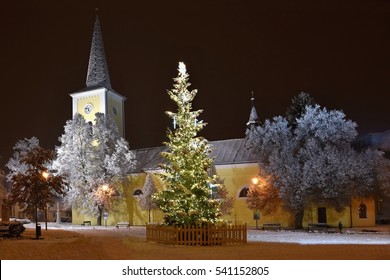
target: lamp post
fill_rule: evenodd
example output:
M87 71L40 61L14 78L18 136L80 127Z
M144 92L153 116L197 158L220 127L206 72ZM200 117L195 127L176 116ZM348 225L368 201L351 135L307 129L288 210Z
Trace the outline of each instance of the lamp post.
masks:
M45 230L47 230L47 223L48 209L48 205L46 202L46 206L44 210L45 210ZM45 171L42 172L42 176L47 182L48 176L49 178L49 173Z
M257 231L259 229L258 224L259 219L260 221L260 212L257 208L255 211L254 209L253 216L254 220L255 219L256 223L256 227ZM259 180L259 178L257 177L253 177L251 180L252 184L255 186L260 187L258 186Z
M109 185L108 184L104 184L101 186L103 197L103 207L102 212L105 225L106 228L107 226L108 213L105 210L106 201L109 189Z

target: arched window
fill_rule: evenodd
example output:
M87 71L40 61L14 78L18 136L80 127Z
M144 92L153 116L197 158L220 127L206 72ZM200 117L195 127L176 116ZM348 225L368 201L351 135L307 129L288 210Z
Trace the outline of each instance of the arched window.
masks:
M133 192L133 196L138 196L143 194L142 190L141 189L137 189Z
M239 198L246 198L248 194L249 190L249 188L250 187L246 186L244 187L243 187L239 193Z
M359 218L367 218L367 208L365 204L360 204L359 209Z

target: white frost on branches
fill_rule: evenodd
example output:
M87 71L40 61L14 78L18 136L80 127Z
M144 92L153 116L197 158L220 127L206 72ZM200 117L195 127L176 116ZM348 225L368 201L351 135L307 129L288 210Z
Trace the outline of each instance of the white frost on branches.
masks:
M306 112L298 119L296 128L292 129L284 117L276 117L271 121L267 119L263 125L258 127L249 137L260 157L259 165L262 171L271 176L273 185L278 191L279 196L285 207L297 213L302 213L308 201L313 202L324 202L339 209L348 204L353 196L364 196L369 194L373 191L380 172L379 167L383 158L380 152L368 149L363 151L356 151L351 145L357 136L356 123L346 119L343 111L321 109L319 105L306 107Z
M18 174L19 173L26 173L29 167L26 163L21 163L21 159L31 151L35 148L39 147L39 139L35 137L30 137L32 138L26 138L17 142L13 148L14 152L12 157L9 160L6 165L6 166L9 170L8 174L6 176L7 181L11 182L12 177Z
M112 194L120 194L120 189L116 187L122 180L126 180L128 172L134 167L135 162L133 153L129 149L128 143L121 137L113 120L101 113L96 113L95 125L87 123L82 115L76 114L74 118L66 123L64 133L59 139L62 145L56 148L57 157L54 163L54 168L58 170L59 174L65 177L70 188L66 198L67 202L83 213L88 214L99 214L103 207L104 201L100 201L100 197L99 192L101 187L106 184L115 190Z

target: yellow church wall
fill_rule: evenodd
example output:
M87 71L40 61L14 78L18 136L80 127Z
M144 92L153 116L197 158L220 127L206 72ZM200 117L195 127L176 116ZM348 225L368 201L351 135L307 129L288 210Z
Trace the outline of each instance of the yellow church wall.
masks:
M235 199L233 208L230 215L225 215L221 218L232 224L246 224L251 227L256 227L256 220L254 218L254 211L247 208L246 198L242 197L239 197L241 190L246 187L250 187L252 178L258 176L259 172L259 168L257 163L245 163L247 164L225 165L220 165L216 166L217 173L224 181L224 186L228 189L229 195ZM265 215L260 212L260 218L257 222L259 226L265 223L280 223L284 227L288 227L293 225L294 220L291 214L286 212L280 207L276 212L268 215Z
M352 220L352 226L354 227L375 226L375 199L372 197L368 197L366 198L363 197L359 198L355 198L353 199L351 204L352 208L351 214ZM360 217L359 216L359 211L360 205L364 205L363 204L366 206L366 218Z
M131 199L133 207L132 211L133 215L133 219L132 224L135 225L146 225L149 221L149 210L144 210L139 206L139 202L140 198L136 196L131 195ZM135 190L139 189L143 191L144 186L146 178L146 173L140 173L132 175L133 179L131 184L130 189L131 194L133 194ZM150 223L162 223L164 215L161 210L156 209L150 211ZM155 185L158 190L163 190L163 184L161 178L156 174L151 173L152 179Z
M370 197L368 198L353 198L350 206L346 206L340 211L338 211L334 208L319 204L312 204L306 207L304 215L303 224L304 228L309 223L318 223L318 208L322 207L326 209L326 223L331 227L338 227L338 223L341 222L344 227L350 227L375 226L375 202L374 198ZM362 204L366 204L366 208L367 218L359 218L359 206Z
M341 222L344 227L349 227L350 223L349 207L345 207L340 211L336 211L336 209L320 204L309 204L305 209L304 213L303 222L303 226L306 227L310 223L317 223L319 222L318 217L318 208L326 208L326 223L331 227L338 227L338 223Z
M97 112L101 112L101 100L99 95L94 95L84 98L79 98L77 101L77 112L81 114L89 123L90 120L93 124L95 119L95 115ZM93 105L93 110L90 114L86 114L84 110L85 106L89 103Z
M119 132L121 132L122 133L124 131L123 122L124 117L123 116L122 102L113 98L112 95L108 95L107 106L107 113L110 112L111 117L112 117L116 124L118 128Z
M239 194L242 189L250 186L252 178L256 177L259 172L258 164L248 164L224 165L216 166L217 174L223 179L230 196L234 197L234 204L230 215L225 215L221 218L229 223L237 225L246 224L250 227L256 227L256 221L254 218L254 212L247 207L246 198L240 198ZM346 207L341 211L337 211L331 207L319 204L308 204L304 211L303 226L306 228L308 223L318 223L318 208L326 208L326 221L329 226L336 227L341 220L343 227L350 227L352 217L352 226L356 227L363 226L375 226L375 202L373 198L354 198L351 204L352 208ZM119 188L122 190L123 196L109 212L107 225L114 225L118 222L127 221L132 225L144 225L149 223L149 214L148 210L142 210L139 205L139 197L133 195L135 190L139 189L143 190L144 185L146 178L146 173L137 173L129 176L127 182ZM280 206L276 211L267 215L260 211L260 218L257 223L260 228L262 224L269 223L280 223L282 227L294 227L295 216ZM72 219L74 224L80 224L86 220L92 221L92 225L96 225L97 221L97 217L88 217L84 215L78 215L74 210ZM164 215L161 210L151 210L151 223L162 223ZM161 178L156 173L152 173L152 178L158 190L164 189L164 184ZM359 206L365 203L367 210L367 218L359 218Z
M218 176L219 176L224 180L224 184L228 191L228 195L234 197L234 203L233 208L230 215L226 215L221 218L225 219L229 223L238 225L243 224L251 225L254 222L253 217L253 212L246 207L245 199L239 198L239 194L242 189L250 186L251 178L257 176L258 172L258 165L254 163L252 164L226 165L220 165L216 166L216 171Z

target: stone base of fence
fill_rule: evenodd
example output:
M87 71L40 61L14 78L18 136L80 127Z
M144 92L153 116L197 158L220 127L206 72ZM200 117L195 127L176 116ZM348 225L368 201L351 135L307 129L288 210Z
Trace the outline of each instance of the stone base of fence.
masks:
M245 244L247 241L247 229L246 225L241 225L233 226L235 225L217 226L212 225L200 226L168 226L164 225L148 224L146 227L146 235L147 241L149 241L171 245L181 245L194 246L198 245L205 246L217 245L234 244Z

